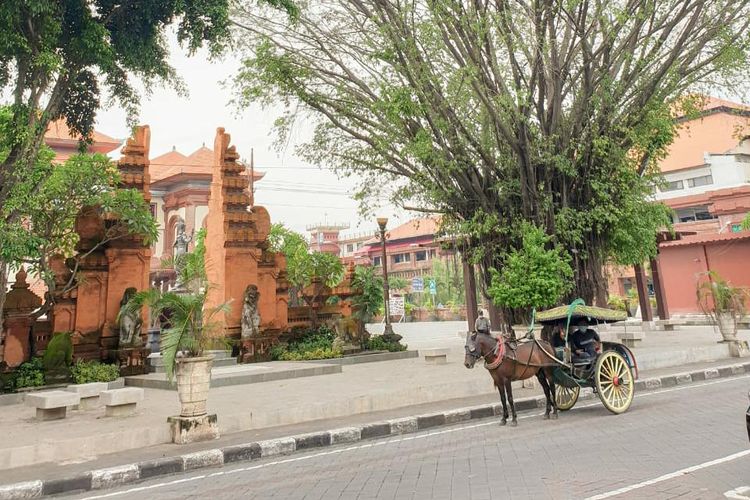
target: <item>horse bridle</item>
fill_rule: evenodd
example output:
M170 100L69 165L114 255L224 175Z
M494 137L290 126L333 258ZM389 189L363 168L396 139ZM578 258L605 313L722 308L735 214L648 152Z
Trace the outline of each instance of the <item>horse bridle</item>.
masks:
M476 345L469 346L465 345L466 354L473 358L475 361L479 359L484 359L486 363L486 356L492 354L496 354L498 350L498 344L496 344L492 351L489 352L484 355L477 351ZM468 334L476 344L476 337L479 332L473 332Z

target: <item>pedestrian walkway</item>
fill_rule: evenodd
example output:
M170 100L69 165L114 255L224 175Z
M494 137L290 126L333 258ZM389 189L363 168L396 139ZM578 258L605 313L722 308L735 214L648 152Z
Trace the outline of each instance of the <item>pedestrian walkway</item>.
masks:
M371 419L376 412L387 412L422 405L441 405L460 399L480 403L497 396L491 380L481 367L468 371L463 365L463 338L458 332L459 323L445 323L396 325L396 330L403 334L410 347L446 347L450 349L446 365L427 365L422 358L417 358L344 366L342 373L225 387L213 388L209 395L209 410L217 415L223 436L242 431L261 431L293 425L308 426L315 422L338 419L343 422L358 418ZM0 412L0 427L9 439L0 440L0 471L47 462L68 463L99 459L106 454L161 445L170 441L167 417L180 411L176 393L170 390L145 389L145 398L136 415L128 418L105 418L102 410L70 412L68 419L41 423L34 420L34 409L23 405L4 406ZM634 349L642 374L659 365L649 366L647 360L675 360L674 366L684 365L687 352L705 357L694 361L706 361L727 358L727 354L714 356L718 335L704 327L691 327L673 332L656 332L649 334L640 347ZM518 397L542 392L519 389ZM742 338L749 338L748 332L743 332Z

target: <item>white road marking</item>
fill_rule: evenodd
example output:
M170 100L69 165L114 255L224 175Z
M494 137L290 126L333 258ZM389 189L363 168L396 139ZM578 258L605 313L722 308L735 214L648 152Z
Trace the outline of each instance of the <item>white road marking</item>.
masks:
M600 500L623 494L631 491L672 479L703 469L738 459L750 455L750 449L742 451L720 458L689 467L645 481L593 496L587 498L584 500ZM733 497L736 498L747 498L745 497Z
M723 494L726 498L738 500L750 500L750 496L743 495L746 493L750 495L750 486L742 486L726 492Z
M155 489L203 479L256 470L289 463L311 460L311 459L353 451L442 435L493 425L497 425L497 419L492 421L469 425L452 427L448 429L392 439L385 439L345 448L335 449L310 455L305 455L256 465L174 480L105 494L86 497L82 500L91 500L114 497L122 495ZM750 374L706 382L674 387L635 395L635 398L642 398L655 395L702 387L750 378ZM702 468L728 461L726 457L694 467ZM583 405L576 406L570 411L601 405L600 401L597 401ZM518 420L543 416L543 411L532 414L519 416ZM608 496L595 496L585 500L605 498L619 493L603 494ZM635 489L654 483L647 482L628 488ZM750 454L750 449L740 452L741 456ZM672 477L661 476L658 482L670 479ZM687 472L676 471L677 476ZM692 471L693 467L682 471ZM736 458L737 454L729 456ZM224 464L228 466L232 464Z

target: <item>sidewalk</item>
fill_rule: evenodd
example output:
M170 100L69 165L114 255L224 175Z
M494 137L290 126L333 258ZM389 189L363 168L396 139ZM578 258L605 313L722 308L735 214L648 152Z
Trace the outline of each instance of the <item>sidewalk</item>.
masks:
M435 408L457 407L497 401L497 394L490 378L481 367L469 371L463 367L463 339L458 333L463 323L443 323L395 325L411 348L448 347L450 352L447 365L428 365L420 358L342 366L342 373L225 387L212 388L209 394L209 411L217 413L223 439L233 440L232 432L253 431L255 436L286 435L294 425L297 431L332 425L345 426L351 423L431 411ZM139 456L152 453L182 453L189 448L171 445L166 417L179 413L176 391L146 388L144 402L140 404L138 414L127 418L104 418L102 410L71 412L66 420L39 423L34 420L34 409L23 405L0 407L0 427L8 438L0 442L0 484L11 475L17 480L15 468L54 462L58 464L79 463L96 460L99 465L109 454L136 450ZM724 359L723 366L742 360L730 359L725 345L716 343L719 335L704 327L687 327L677 331L649 333L641 346L634 349L642 378L647 377L649 370L671 365L680 367L671 371L683 371L687 362L705 362ZM541 390L515 389L516 398L540 394ZM250 439L251 434L243 432L240 441ZM742 339L750 338L747 332L742 332Z

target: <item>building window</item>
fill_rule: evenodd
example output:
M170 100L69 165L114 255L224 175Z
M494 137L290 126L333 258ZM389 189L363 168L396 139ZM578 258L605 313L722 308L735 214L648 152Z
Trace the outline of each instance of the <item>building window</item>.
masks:
M687 183L690 188L703 186L713 184L713 179L711 174L706 175L687 179Z
M436 256L436 250L433 249L429 251L429 257L430 259L434 259Z
M424 250L420 251L415 252L415 261L426 261L427 259L427 252Z
M376 266L380 266L381 264L381 258L380 256L377 256L373 257L373 265Z
M156 203L151 203L150 206L150 212L152 217L156 219L157 205Z
M663 187L661 189L662 192L666 192L680 190L684 189L684 185L682 180L676 180L678 181L673 181L669 182Z
M346 248L348 253L350 253L354 251L354 245L352 244L347 244Z
M396 264L408 262L410 261L411 255L407 253L403 253L401 254L397 254L393 255L393 263Z
M709 212L708 207L704 206L700 206L698 207L694 207L679 209L675 211L675 222L690 222L716 219L716 217Z

